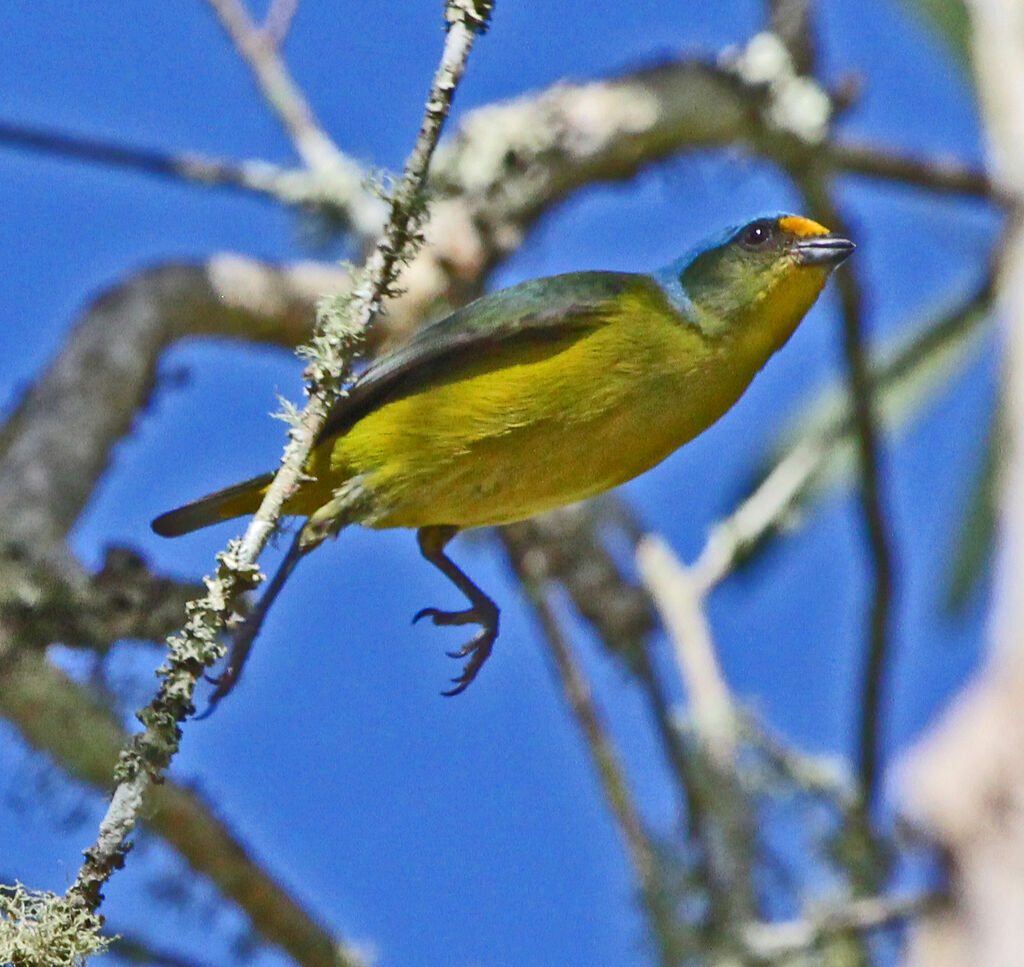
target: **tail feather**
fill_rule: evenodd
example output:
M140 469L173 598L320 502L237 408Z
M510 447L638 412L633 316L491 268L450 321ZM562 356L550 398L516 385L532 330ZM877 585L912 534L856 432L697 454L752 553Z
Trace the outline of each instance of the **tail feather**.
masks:
M265 490L273 478L273 473L266 473L210 494L159 516L151 524L152 530L163 537L176 537L221 521L255 512L258 508Z

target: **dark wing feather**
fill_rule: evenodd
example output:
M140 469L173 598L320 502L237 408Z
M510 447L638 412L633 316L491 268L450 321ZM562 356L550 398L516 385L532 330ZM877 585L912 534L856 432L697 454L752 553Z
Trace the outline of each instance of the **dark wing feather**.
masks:
M612 300L625 292L656 283L648 277L628 273L584 272L533 280L483 297L416 333L409 341L373 364L354 382L347 395L338 401L318 439L322 440L341 434L376 408L414 391L452 371L461 362L467 362L512 342L539 343L564 339L572 333L583 335L601 325Z

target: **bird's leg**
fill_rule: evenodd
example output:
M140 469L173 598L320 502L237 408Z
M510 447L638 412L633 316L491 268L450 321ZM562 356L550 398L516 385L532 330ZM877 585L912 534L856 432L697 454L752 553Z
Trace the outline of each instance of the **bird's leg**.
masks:
M227 662L223 672L215 677L206 676L216 687L210 697L208 707L201 715L195 716L196 720L207 718L217 706L233 689L239 680L250 651L271 606L299 561L311 549L303 543L303 531L300 530L274 575L256 604L232 636Z
M443 611L433 607L424 608L415 615L414 622L429 616L435 625L456 626L473 623L478 624L481 630L460 649L447 654L455 659L469 658L460 676L453 679L454 687L442 693L447 696L459 694L471 683L490 654L498 633L499 621L499 610L495 604L444 552L444 548L458 532L458 528L450 525L437 525L419 528L417 536L422 556L444 574L468 599L470 607L461 611Z

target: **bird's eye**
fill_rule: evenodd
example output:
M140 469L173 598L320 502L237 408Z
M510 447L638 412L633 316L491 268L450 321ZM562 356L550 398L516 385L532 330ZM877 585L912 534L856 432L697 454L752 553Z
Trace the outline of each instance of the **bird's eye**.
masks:
M768 243L772 238L774 233L774 227L770 221L759 221L750 225L745 229L741 238L741 243L745 248L752 249L756 249L761 247Z

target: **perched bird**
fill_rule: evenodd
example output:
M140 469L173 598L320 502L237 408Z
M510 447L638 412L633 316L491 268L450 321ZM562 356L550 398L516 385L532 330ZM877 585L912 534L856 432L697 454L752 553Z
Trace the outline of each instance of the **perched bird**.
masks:
M514 522L603 492L644 472L715 422L734 404L769 357L783 345L815 301L831 271L855 249L853 243L805 217L778 214L732 228L652 275L591 270L529 281L483 297L417 333L407 343L369 366L336 404L305 467L309 479L286 501L285 513L308 518L261 604L263 612L301 555L346 525L417 528L421 553L464 594L470 605L462 611L422 610L437 625L478 624L478 633L451 657L469 659L447 694L460 693L477 674L498 635L498 607L444 552L459 530ZM269 472L159 516L152 525L157 534L172 536L255 511L273 476ZM236 647L217 697L236 679L255 631Z

